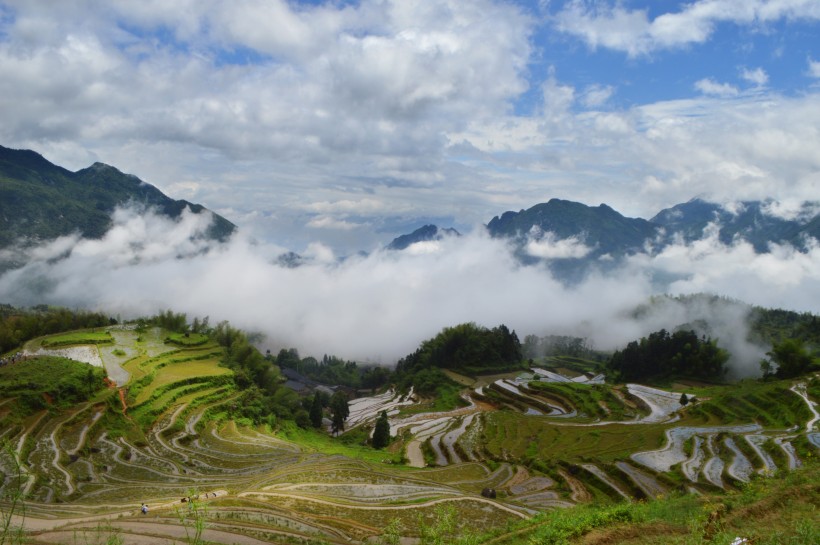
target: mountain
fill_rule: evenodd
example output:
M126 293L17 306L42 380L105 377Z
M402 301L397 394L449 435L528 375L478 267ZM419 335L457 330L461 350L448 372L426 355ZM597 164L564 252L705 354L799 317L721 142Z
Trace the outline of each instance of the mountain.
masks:
M769 243L787 243L805 251L808 237L820 239L820 217L816 213L817 203L804 202L796 219L786 219L767 213L773 201L750 201L742 202L731 211L717 204L698 199L693 199L685 203L676 205L660 212L649 221L663 227L670 237L679 237L688 242L703 238L710 223L717 224L719 240L725 244L731 244L737 237L752 244L758 253L768 252Z
M183 200L175 200L168 197L155 187L103 163L96 163L75 173L53 164L34 151L10 149L0 146L0 248L8 247L21 238L29 243L52 239L78 231L86 238L101 238L111 225L111 213L118 206L130 203L153 208L171 218L177 218L187 206L196 214L207 210L203 206ZM206 234L210 239L225 240L237 227L222 216L213 213L213 221Z
M490 235L497 238L502 237L510 238L522 243L539 238L549 232L557 241L573 237L592 250L587 257L599 257L604 254L621 255L641 251L647 240L657 236L657 227L646 220L638 218L627 218L605 204L594 207L575 202L553 198L549 201L518 212L507 212L492 219L487 226Z
M386 248L390 250L403 250L415 243L419 242L440 240L446 236L461 236L459 232L452 228L441 229L434 225L426 225L409 234L402 235L394 239Z
M570 282L580 279L592 269L605 270L616 265L622 257L638 253L655 253L678 241L691 242L708 236L711 229L717 229L718 239L726 245L741 240L750 242L758 253L768 252L771 243L789 244L801 251L807 251L813 239L820 240L820 202L805 202L791 220L772 213L776 204L773 200L741 202L730 208L698 198L663 210L649 220L624 216L607 205L592 206L555 198L525 210L505 212L492 218L485 228L492 237L510 240L519 261L525 264L545 263L557 277ZM440 238L442 231L433 225L427 225L410 234L397 237L387 248L400 251L415 242Z

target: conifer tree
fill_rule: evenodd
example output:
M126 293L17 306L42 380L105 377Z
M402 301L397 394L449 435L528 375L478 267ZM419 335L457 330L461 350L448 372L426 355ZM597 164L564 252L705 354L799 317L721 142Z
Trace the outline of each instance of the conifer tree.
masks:
M390 440L390 428L387 412L382 410L376 422L372 442L373 447L377 449L383 448L389 444Z

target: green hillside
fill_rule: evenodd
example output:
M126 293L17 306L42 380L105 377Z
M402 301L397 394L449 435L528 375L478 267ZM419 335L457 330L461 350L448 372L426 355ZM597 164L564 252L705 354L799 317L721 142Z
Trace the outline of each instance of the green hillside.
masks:
M187 206L196 214L205 211L205 207L182 200L174 200L166 196L155 187L132 175L125 174L113 167L98 163L74 173L51 163L37 153L27 150L14 150L0 146L0 248L9 246L20 238L30 241L47 240L76 232L87 238L101 238L111 225L111 214L117 206L128 204L155 208L161 213L173 218L178 217ZM213 222L207 234L211 238L223 240L234 231L235 225L215 213Z
M263 357L241 332L223 323L215 327L168 311L148 320L38 336L15 348L0 367L0 507L9 524L0 531L5 542L39 544L90 543L193 543L396 544L406 537L422 544L728 543L740 536L754 543L817 543L820 377L813 373L790 379L748 380L733 384L674 384L663 390L642 385L585 382L592 376L576 357L549 356L555 372L519 370L520 348L514 333L501 326L489 330L470 324L445 329L406 360L414 378L436 368L461 402L438 408L427 397L387 388L351 394L344 433L334 434L328 428L333 405L318 409L327 422L314 427L307 411L315 408L320 391L297 394L287 386L274 357ZM383 412L390 426L388 446L374 448L369 435ZM337 367L335 358L327 356L313 365ZM279 357L297 359L296 351L283 351ZM499 374L473 374L470 367ZM578 370L562 369L575 361ZM4 320L19 319L13 311Z

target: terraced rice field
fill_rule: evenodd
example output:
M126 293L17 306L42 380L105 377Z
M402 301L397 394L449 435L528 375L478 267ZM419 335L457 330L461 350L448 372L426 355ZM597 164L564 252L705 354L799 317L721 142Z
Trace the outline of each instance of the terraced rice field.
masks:
M160 332L113 331L114 345L100 347L103 363L122 369L125 418L148 423L143 436L129 436L113 425L123 414L115 391L61 413L41 411L21 422L12 422L6 409L14 401L0 400L0 433L22 463L21 485L28 494L24 523L32 543L103 542L114 534L125 543L185 543L197 519L207 521L203 539L219 543L364 543L379 535L391 521L400 520L412 537L421 520L432 520L441 505L455 505L460 523L474 532L504 528L508 523L543 511L591 501L626 501L659 495L682 486L703 491L744 482L756 473L764 474L799 466L801 453L814 448L819 416L805 383L794 384L789 426L772 427L753 421L730 425L715 425L714 413L702 414L679 404L680 392L664 392L634 384L581 400L582 386L572 385L572 396L513 382L495 383L464 394L469 406L445 413L402 413L415 399L392 392L352 401L348 427L369 426L382 410L387 411L407 463L403 465L373 463L309 451L270 432L206 418L206 414L234 401L237 394L225 368L219 366L220 350L213 344L184 347L162 344ZM4 491L13 486L11 457L3 456ZM483 489L494 489L495 498L482 496ZM142 502L148 503L148 515L138 512ZM589 414L602 401L607 409Z

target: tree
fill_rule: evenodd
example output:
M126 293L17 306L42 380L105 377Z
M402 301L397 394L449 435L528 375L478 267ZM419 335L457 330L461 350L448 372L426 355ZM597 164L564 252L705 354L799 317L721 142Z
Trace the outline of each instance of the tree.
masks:
M390 428L387 412L382 410L376 422L372 442L373 447L377 449L383 448L389 444L390 440Z
M312 425L316 428L320 428L322 424L323 414L323 408L322 397L319 392L316 392L313 397L313 401L311 405L310 412L310 420Z
M813 359L801 340L797 339L786 339L781 342L773 345L772 350L766 354L777 367L775 374L778 378L792 378L806 373L812 365Z
M680 403L681 405L686 406L689 402L689 400L685 393L682 393L680 399Z
M729 353L717 346L717 341L705 337L699 338L694 331L681 330L671 334L667 330L662 329L636 341L630 342L623 350L614 352L606 367L617 380L629 381L653 379L662 377L683 376L711 379L720 379L726 372L725 364L729 357Z
M332 432L337 435L340 431L344 431L344 423L349 415L348 399L346 394L341 391L336 391L331 397L329 405L332 415Z

